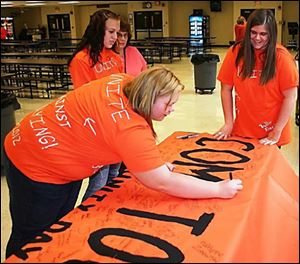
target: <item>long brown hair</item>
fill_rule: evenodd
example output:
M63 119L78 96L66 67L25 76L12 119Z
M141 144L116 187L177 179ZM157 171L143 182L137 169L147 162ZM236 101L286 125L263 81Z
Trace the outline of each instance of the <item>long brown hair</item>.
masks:
M255 62L255 56L254 49L251 44L251 31L252 27L260 25L266 25L267 30L269 35L269 40L266 48L264 51L264 64L262 72L260 79L260 84L264 85L275 76L276 56L277 29L276 21L272 11L267 9L257 9L251 13L247 21L246 31L244 39L241 43L241 47L238 53L235 63L237 68L242 58L243 60L243 64L241 72L241 75L243 79L250 77L254 68ZM233 49L238 45L239 44L234 44Z
M76 49L68 61L68 66L77 53L85 48L89 48L89 56L92 62L91 67L93 67L99 60L99 53L103 50L104 46L104 42L105 30L106 21L110 18L111 19L120 20L120 16L109 10L102 9L95 12L91 17L88 25L83 36Z

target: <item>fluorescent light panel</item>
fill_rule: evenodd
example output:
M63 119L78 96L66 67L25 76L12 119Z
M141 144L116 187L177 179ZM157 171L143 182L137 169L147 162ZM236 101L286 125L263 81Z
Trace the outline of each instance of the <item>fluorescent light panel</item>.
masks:
M81 2L78 1L66 1L62 2L57 2L60 4L76 4Z
M46 3L42 2L38 2L40 3L26 3L25 6L37 6L46 5Z

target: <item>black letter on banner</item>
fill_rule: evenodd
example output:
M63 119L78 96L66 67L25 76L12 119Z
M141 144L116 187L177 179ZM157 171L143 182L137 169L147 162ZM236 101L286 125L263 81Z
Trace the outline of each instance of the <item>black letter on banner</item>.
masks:
M203 142L207 141L220 142L218 143L223 142L237 142L242 144L246 146L247 147L242 150L247 151L249 151L254 149L254 145L251 143L238 140L219 140L211 138L205 137L204 137L200 138L200 139L196 141L196 144L203 146L207 145Z
M81 204L77 207L81 210L84 211L88 211L90 207L91 208L95 207L95 204L91 204L85 205ZM96 199L96 202L100 202L107 196L106 194L101 196L94 194L93 193L89 199L94 198Z
M116 179L113 180L105 185L114 189L115 188L119 188L122 186L118 185L118 183L122 183L125 181L119 180L114 180Z
M195 163L176 160L172 163L182 166L191 166L204 167L204 169L195 170L190 170L193 174L186 174L188 175L205 180L215 182L224 180L220 178L209 173L212 172L227 172L227 171L231 172L237 170L243 170L243 168L228 167L220 166L216 164L238 164L248 162L250 158L234 151L228 150L218 150L206 148L202 148L200 149L196 149L187 151L183 151L179 154L184 158L195 162ZM239 160L235 161L227 161L223 160L215 161L211 161L193 157L189 155L196 152L209 152L228 153L234 156L239 157ZM252 149L253 146L250 142L246 147L246 152ZM201 139L196 142L199 145L204 145ZM214 141L216 140L208 139L207 140ZM238 141L242 143L244 142Z
M102 262L98 262L87 260L82 260L72 259L65 262L61 262L64 263L100 263Z
M133 210L125 208L118 208L117 212L128 215L133 216L147 218L162 221L179 223L188 226L193 227L191 233L192 234L198 236L202 234L205 230L212 220L214 216L214 213L209 214L205 213L200 216L198 220L195 220L186 218L171 216L159 214L152 213L138 210Z
M42 250L42 247L26 247L28 248L17 250L19 251L15 252L15 255L21 259L25 260L28 258L28 254L27 253L31 252L38 251ZM27 243L41 243L45 242L46 243L51 241L52 239L53 238L48 235L43 233L41 233Z
M37 251L41 251L42 249L42 247L31 247L29 248L21 249L15 252L14 254L19 258L23 260L26 260L28 258L28 254L26 253Z
M161 239L157 237L128 230L119 228L104 228L90 234L88 241L90 246L97 254L114 258L124 261L128 262L141 263L168 263L170 262L175 263L179 263L184 260L184 256L180 250L176 247L166 241ZM140 240L150 244L164 251L168 256L167 258L150 257L138 255L133 255L133 254L104 245L101 241L105 236L111 236L116 236L127 237Z
M187 166L204 167L204 169L198 169L200 170L194 169L190 169L190 171L195 174L189 174L185 172L180 172L177 168L177 172L190 176L209 181L215 182L222 181L223 179L213 175L209 174L209 172L225 172L229 171L230 172L232 171L243 170L243 168L227 167L215 165L197 164L199 163L185 162L176 160L171 163L174 164L182 166Z
M46 229L47 232L56 233L62 232L68 229L73 224L70 222L62 221L58 221L56 222L50 227ZM60 228L53 228L54 224L59 225L63 226Z
M203 149L198 149L186 151L183 151L179 154L183 157L196 162L201 163L201 162L207 164L231 164L244 163L249 161L250 159L248 157L233 151L229 150L217 150L205 148L201 148ZM231 154L231 155L239 157L241 159L238 161L223 161L225 160L216 161L202 160L204 159L190 157L189 155L195 152L210 152L227 153Z

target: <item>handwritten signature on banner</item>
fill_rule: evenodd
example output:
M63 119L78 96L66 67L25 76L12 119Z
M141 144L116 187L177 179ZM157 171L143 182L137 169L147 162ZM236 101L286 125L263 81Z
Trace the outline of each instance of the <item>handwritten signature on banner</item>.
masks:
M176 171L183 173L188 177L195 177L210 181L220 181L230 177L243 179L245 189L232 199L181 199L151 190L142 185L126 171L48 229L9 258L6 262L136 262L144 263L187 262L279 261L284 260L289 261L297 260L299 241L299 226L297 193L290 189L295 187L298 180L293 171L281 157L278 149L274 146L261 146L253 140L243 140L239 138L217 141L208 134L200 134L199 137L180 140L175 137L183 132L176 132L158 146L165 160L176 164ZM285 195L274 183L270 184L270 177L274 177L284 168L286 179L291 179L290 183L280 184L291 195Z

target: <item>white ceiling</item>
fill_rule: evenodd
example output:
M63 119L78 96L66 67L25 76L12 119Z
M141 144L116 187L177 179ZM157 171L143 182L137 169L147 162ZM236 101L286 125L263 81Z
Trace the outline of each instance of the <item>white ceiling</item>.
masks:
M26 4L31 3L37 4L33 6L43 6L35 2L42 2L47 6L57 6L61 4L58 2L71 2L69 1L64 0L58 1L11 1L7 0L9 1L1 1L1 8L6 7L31 7L26 5ZM106 4L129 3L127 2L129 1L75 1L80 3L71 3L74 1L70 1L72 2L68 5L79 5ZM8 2L10 3L5 3Z

